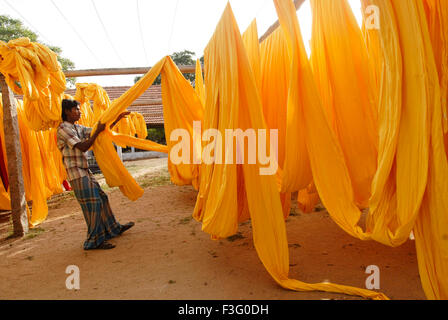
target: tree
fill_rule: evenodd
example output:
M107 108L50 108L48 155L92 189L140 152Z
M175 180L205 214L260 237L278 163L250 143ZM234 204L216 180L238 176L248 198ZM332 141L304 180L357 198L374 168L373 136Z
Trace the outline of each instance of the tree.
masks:
M38 39L38 35L26 27L20 20L11 18L11 17L4 15L0 15L0 40L5 42L22 37L27 37L33 42L38 42L43 44L53 51L58 55L58 61L60 62L63 71L71 70L75 68L75 64L70 59L62 57L62 49L56 46L52 46L44 43ZM67 82L74 86L76 78L68 78Z
M170 56L176 65L195 65L196 61L192 59L195 54L194 52L187 50L185 50L180 52L175 52L172 54ZM195 74L184 74L184 77L192 83L195 79ZM161 84L161 76L159 75L156 79L153 84L157 85ZM135 83L142 78L142 76L138 76L134 78L134 83ZM201 58L201 62L203 62L203 58Z

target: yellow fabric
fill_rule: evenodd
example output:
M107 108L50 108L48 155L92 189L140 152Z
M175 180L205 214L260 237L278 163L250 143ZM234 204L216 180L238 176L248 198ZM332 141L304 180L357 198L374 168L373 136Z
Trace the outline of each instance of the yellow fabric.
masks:
M431 39L438 72L441 91L442 114L443 120L443 126L445 137L445 149L448 155L448 31L448 5L447 1L441 0L424 0L425 10Z
M205 51L205 91L200 76L194 90L169 57L162 58L145 76L123 95L112 103L99 85L79 84L80 98L91 96L82 103L94 100L93 120L109 124L152 84L158 74L162 74L162 89L167 147L131 136L140 130L136 115L118 124L117 134L106 128L92 147L109 186L118 186L129 199L136 200L144 193L118 158L112 143L165 152L173 152L177 143L170 138L177 128L189 133L189 161L208 147L209 141L196 144L193 121L201 121L202 131L215 128L225 137L225 129L279 129L279 176L264 176L259 174L260 164L174 164L169 157L168 166L172 181L178 185L191 184L199 191L193 216L214 239L232 235L237 231L238 223L250 218L252 222L255 248L267 271L284 288L301 291L315 290L353 294L375 299L386 299L383 294L363 289L327 283L308 284L288 277L289 259L284 217L289 213L290 192L299 191L299 203L308 211L317 198L314 187L333 220L349 234L363 240L375 240L392 247L405 243L412 229L415 234L419 268L423 288L429 299L448 299L448 165L443 134L447 132L446 109L446 40L447 2L438 0L363 0L363 8L372 3L381 9L381 28L377 30L364 29L364 41L346 0L311 0L313 13L312 62L308 61L293 3L289 0L274 0L281 27L259 46L255 23L241 36L229 4ZM14 81L25 84L27 100L20 121L34 128L54 125L54 101L57 90L51 86L58 69L51 64L53 55L44 56L45 49L21 39L16 43L0 43L0 72L6 73L8 84L19 90ZM43 219L44 204L40 201L58 190L56 181L45 174L44 170L60 170L60 158L52 165L42 165L42 154L54 149L53 144L41 145L51 138L51 133L35 135L25 130L22 125L23 154L27 164L24 168L25 181L36 181L39 191L28 185L27 198L35 201L37 210L29 217L37 223ZM365 231L358 224L362 214L358 207L369 207ZM83 121L91 121L89 113ZM55 80L55 87L63 82ZM0 203L7 198L3 193Z
M373 85L374 79L370 72L367 51L362 35L349 4L346 0L310 0L313 14L313 31L311 43L312 56L311 60L314 73L324 108L330 124L341 146L345 161L348 168L353 188L355 200L361 207L366 207L370 196L371 183L376 170L377 150L378 146L376 98Z
M102 113L109 107L111 103L107 93L102 87L96 84L90 83L76 83L76 91L74 99L80 102L81 106L81 110L86 112L86 118L91 121L88 121L92 124L96 123L99 119ZM90 101L93 101L93 120L91 111L87 110L87 105L90 109Z
M263 113L265 118L266 124L269 129L278 129L278 174L277 174L279 189L282 190L282 179L286 148L287 104L289 76L290 72L290 64L291 60L288 53L286 40L283 32L281 28L277 28L271 35L260 44L261 96L263 107ZM284 217L289 215L291 203L291 190L280 194L283 207Z
M57 60L57 55L44 45L38 43L32 42L27 38L19 38L6 43L0 40L0 72L4 75L9 87L16 93L23 95L24 101L24 110L26 118L29 123L31 128L35 130L42 130L55 127L60 123L61 113L61 96L65 90L66 81L65 77Z
M94 118L94 114L89 101L81 103L80 102L81 117L78 123L87 127L92 127L94 124L95 123Z
M164 66L161 71L162 79L162 97L164 108L165 134L169 151L177 142L170 139L173 130L178 129L183 129L188 132L190 141L189 164L182 163L178 165L174 165L169 156L168 163L168 168L172 182L178 185L187 185L192 184L194 188L198 189L199 184L200 168L200 164L194 164L193 158L195 153L201 154L201 148L200 144L195 144L193 128L193 121L201 122L203 118L203 107L200 99L191 85L184 77L170 57L166 57Z
M298 197L297 201L298 203L298 207L302 212L307 213L311 213L315 207L319 202L319 196L314 184L315 183L311 183L306 189L303 189L298 192Z
M148 135L146 123L144 118L142 114L137 112L133 112L134 125L135 125L137 137L141 139L145 139Z
M259 40L256 20L254 19L249 26L247 30L243 33L242 37L243 43L247 52L249 61L256 81L257 86L261 91L261 62Z
M23 104L21 100L15 100L17 105L19 129L22 160L22 172L25 190L25 197L27 201L32 201L32 211L28 211L28 215L30 226L34 227L43 222L46 218L48 214L47 200L51 195L63 192L62 186L62 182L66 177L65 169L61 170L62 164L62 159L56 145L56 130L36 131L29 128L29 124L26 119ZM9 193L4 190L3 184L0 185L0 209L11 210ZM4 141L3 118L3 111L0 121L0 132L2 141ZM6 153L4 143L1 144L5 155ZM2 101L0 101L1 112L3 109Z
M1 184L0 187L0 209L3 210L11 210L11 204L10 199L9 192L6 191L3 184Z
M38 133L28 128L24 121L24 112L20 102L17 106L20 135L20 141L22 153L23 171L22 169L26 199L28 201L33 201L32 213L29 221L32 226L40 223L45 220L48 213L48 209L46 199L52 195L45 182L45 174L38 142Z
M195 91L201 102L202 106L206 105L205 104L205 91L203 79L202 70L199 58L196 62L195 77Z
M252 221L255 247L261 260L268 271L279 284L286 288L301 291L318 290L356 294L373 298L384 298L386 296L372 291L326 283L308 284L288 278L289 261L285 225L275 176L264 176L259 174L260 163L239 165L243 170L239 172L236 164L216 164L202 165L200 187L194 215L203 222L203 230L217 237L226 237L236 232L238 215L238 206L243 204L237 203L237 180L239 174L243 174L249 210ZM228 5L214 34L205 51L205 62L206 106L203 124L205 128L215 128L223 134L225 129L241 128L243 131L247 128L262 129L267 128L263 118L261 98L233 13ZM281 21L296 15L291 1L275 1ZM311 70L308 65L308 77L312 80ZM299 32L297 20L295 17L295 26L295 30ZM216 76L218 69L220 76Z
M333 219L347 232L361 239L373 239L391 246L397 246L406 241L413 226L416 234L416 241L422 284L428 297L446 298L446 271L447 261L446 257L447 243L443 240L443 234L447 234L446 213L446 197L439 193L447 189L446 168L447 162L444 156L441 127L442 123L440 103L440 94L429 35L424 18L424 11L422 3L409 0L392 2L381 0L370 1L379 7L382 15L381 27L378 33L382 49L382 77L378 108L379 120L379 144L378 167L372 185L372 194L369 205L370 209L367 219L367 229L365 233L357 224L361 214L355 205L350 177L341 149L332 132L327 129L322 115L318 108L307 108L305 113L306 117L308 145L315 183L323 202ZM428 179L428 170L430 175L437 171L438 175L432 179ZM430 195L428 199L423 199L425 192ZM431 226L431 220L440 222ZM415 78L414 74L427 75ZM326 159L333 159L329 163Z

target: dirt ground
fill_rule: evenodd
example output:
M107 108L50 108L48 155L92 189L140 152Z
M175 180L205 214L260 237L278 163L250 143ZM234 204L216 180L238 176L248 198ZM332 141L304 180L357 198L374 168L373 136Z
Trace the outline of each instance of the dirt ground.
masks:
M145 189L144 196L134 203L125 198L118 189L105 188L118 221L122 223L134 221L136 226L112 241L117 247L111 250L84 251L82 246L87 230L80 207L72 193L56 196L49 202L50 211L47 220L22 239L6 240L10 227L8 222L0 224L0 299L263 299L272 300L335 299L361 299L345 295L316 292L295 292L282 289L268 274L258 257L253 244L250 222L242 224L237 235L230 238L214 241L201 230L201 224L191 218L197 193L192 187L178 187L169 182L165 158L127 162L127 167ZM377 265L380 269L380 291L392 299L425 299L420 283L414 241L410 240L398 248L390 248L372 241L363 242L348 235L335 224L325 210L303 215L293 204L292 214L286 222L290 252L290 277L311 283L325 281L364 288L367 275L365 271L368 265ZM74 264L80 269L80 290L70 290L66 289L66 267ZM104 183L99 175L98 180Z

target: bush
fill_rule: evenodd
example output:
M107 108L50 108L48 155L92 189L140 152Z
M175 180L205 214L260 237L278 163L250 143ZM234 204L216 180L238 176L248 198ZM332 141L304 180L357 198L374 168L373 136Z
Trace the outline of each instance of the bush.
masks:
M148 135L146 139L156 142L160 144L165 144L166 146L166 142L165 131L163 127L159 127L161 128L149 128L148 131Z

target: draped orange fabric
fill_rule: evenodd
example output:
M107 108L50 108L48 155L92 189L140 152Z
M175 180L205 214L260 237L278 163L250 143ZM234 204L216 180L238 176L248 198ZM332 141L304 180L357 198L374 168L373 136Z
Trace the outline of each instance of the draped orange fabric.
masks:
M14 92L23 96L24 111L27 120L30 126L33 130L43 130L55 127L59 124L61 115L61 100L66 84L65 77L57 60L57 54L52 51L47 47L37 42L32 42L27 38L17 38L6 43L0 40L0 71L5 77L7 84Z
M226 237L236 232L238 206L242 205L236 200L238 174L243 174L248 206L253 228L254 242L258 255L268 271L279 284L286 288L301 291L318 290L356 294L373 298L386 298L382 294L362 289L326 283L308 284L288 278L289 261L284 218L281 214L281 205L275 175L259 175L260 162L255 164L241 164L242 171L237 171L237 164L202 164L201 181L195 212L195 217L203 222L203 230L217 237ZM263 116L260 94L235 20L229 5L228 5L214 34L205 51L205 62L206 106L204 118L204 126L222 132L226 129L240 128L244 130L248 128L262 129L266 127ZM290 1L275 1L281 21L287 14L295 11ZM312 81L311 69L308 64L308 75ZM294 28L298 29L298 24L296 19Z
M324 108L329 121L341 146L349 172L356 202L362 207L366 207L370 196L370 187L376 168L378 141L377 126L376 93L373 86L374 80L370 71L366 46L360 30L347 0L310 0L313 13L313 33L311 43L312 55L311 59L314 73Z
M315 126L307 125L309 143L308 147L312 161L313 175L320 197L334 220L347 232L361 239L374 239L387 245L396 246L406 241L412 228L416 234L416 243L423 286L428 297L446 298L446 273L447 261L446 257L447 243L441 240L446 232L446 223L433 224L431 230L430 221L446 221L446 198L440 192L447 189L446 170L447 161L444 152L442 137L442 123L440 101L440 90L422 2L407 0L392 2L381 0L369 1L378 6L383 16L381 27L377 32L381 44L382 74L378 107L379 113L379 144L378 167L372 185L372 194L369 204L370 210L367 217L367 229L365 233L357 224L361 214L355 206L351 184L344 158L340 156L338 144L329 132L321 130L325 122L315 108L308 108L306 114ZM322 159L333 159L331 163ZM320 129L318 133L315 128L316 124ZM417 73L425 77L415 77Z

